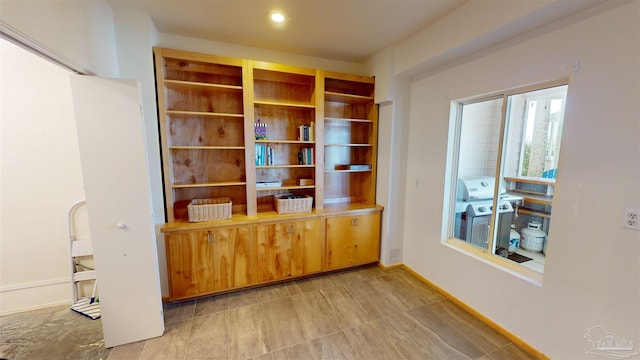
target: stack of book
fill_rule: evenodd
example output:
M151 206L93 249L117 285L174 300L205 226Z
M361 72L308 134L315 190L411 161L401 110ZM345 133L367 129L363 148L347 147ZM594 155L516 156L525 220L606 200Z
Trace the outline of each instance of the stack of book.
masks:
M282 182L280 181L260 181L256 183L256 187L259 188L277 187L281 187L282 186Z
M315 139L314 120L313 122L312 120L309 126L306 125L302 125L298 126L298 140L301 141L315 141Z
M301 165L314 165L314 149L312 148L303 148L301 152L298 153L298 164Z
M255 144L255 166L265 166L274 165L274 151L272 147L265 144Z

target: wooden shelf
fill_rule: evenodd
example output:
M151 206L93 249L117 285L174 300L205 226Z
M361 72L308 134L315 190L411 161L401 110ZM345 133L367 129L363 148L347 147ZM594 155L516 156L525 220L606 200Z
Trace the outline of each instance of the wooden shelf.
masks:
M215 187L238 186L242 186L246 185L246 182L234 181L230 181L226 182L217 182L205 183L183 184L173 184L172 187L176 189L184 188L188 188L211 187Z
M550 206L552 205L553 196L549 195L543 195L536 193L518 190L510 190L506 192L511 195L523 197L525 202L526 202Z
M343 102L351 104L364 104L373 102L373 97L349 94L333 92L325 92L325 101Z
M169 146L169 149L174 150L243 150L246 148L243 146Z
M551 214L539 212L531 210L524 208L518 208L518 212L524 214L542 217L545 218L551 218Z
M370 144L363 144L349 143L346 143L342 144L325 144L325 147L339 146L340 147L371 147L374 145Z
M165 203L168 221L187 220L187 204L194 199L228 197L232 199L233 211L246 211L247 201L246 131L245 118L247 111L245 95L247 85L244 60L176 50L156 48L154 50L160 131L164 177Z
M315 141L309 141L289 140L255 140L255 143L263 143L267 144L271 143L276 144L300 144L315 145Z
M371 204L375 203L375 192L376 180L374 175L376 166L377 122L377 107L374 102L375 79L371 77L326 72L324 82L324 164L322 170L324 174L324 198L323 202L325 206L334 206L342 204L360 203ZM371 164L371 169L354 169L336 170L335 166L344 164Z
M256 166L257 169L282 168L314 168L316 164L306 165L299 165L285 164L281 165L275 164L276 165Z
M282 102L276 101L256 100L253 104L260 106L274 106L281 107L300 108L315 109L315 105L314 104L302 103Z
M267 125L267 140L255 140L255 144L265 144L273 149L271 163L274 165L255 166L256 182L267 181L279 181L285 186L264 188L255 188L257 213L273 210L272 202L265 203L263 198L273 192L281 192L285 191L317 198L321 195L321 187L311 186L295 186L299 178L312 179L318 184L319 171L315 164L321 159L322 142L300 140L300 127L313 125L315 131L322 120L319 115L322 111L316 108L322 106L317 102L318 84L317 70L292 66L255 61L251 61L249 71L253 76L253 98L254 120L258 120ZM298 165L300 151L308 156L313 151L313 160L304 156L306 165Z
M265 62L221 57L184 51L156 48L154 52L155 58L163 158L167 216L169 222L186 220L186 205L192 198L231 197L235 214L250 216L266 211L262 197L279 192L290 192L314 197L315 207L320 210L327 204L347 204L355 202L371 205L375 204L377 124L377 107L374 102L375 79L371 76L353 75ZM256 166L255 148L261 149L272 147L273 165ZM258 120L267 125L267 140L254 140L253 125ZM315 141L297 140L301 125L315 127ZM352 170L333 170L335 164L371 164L372 169ZM313 164L298 166L298 153L313 150ZM274 180L285 186L258 188L253 183ZM314 185L296 186L298 179L313 179Z
M186 115L201 116L222 117L226 118L229 117L241 119L244 119L244 114L232 113L224 113L206 112L194 111L174 110L166 110L166 115Z
M325 121L335 121L354 122L369 123L373 123L373 120L366 119L348 118L333 118L325 117Z
M505 177L504 180L515 182L527 183L534 184L545 185L554 186L556 182L555 179L532 178L523 177Z
M315 185L311 185L301 186L291 185L293 186L287 186L267 187L256 187L256 191L260 192L269 191L289 190L310 189L315 189Z
M192 87L208 87L220 89L235 90L243 90L243 86L230 85L210 83L190 81L176 80L165 79L164 82L167 85L174 85Z
M326 173L353 173L370 172L373 170L371 169L362 169L344 170L326 169L323 171Z
M275 82L283 82L295 84L307 84L310 78L314 78L316 74L316 69L304 68L283 64L272 63L260 61L251 61L251 64L254 70L254 80L263 80Z
M179 69L180 72L187 73L198 73L230 76L237 77L240 71L239 70L242 65L242 59L233 58L217 55L187 52L179 50L164 48L166 49L159 49L165 60L165 67L168 69Z

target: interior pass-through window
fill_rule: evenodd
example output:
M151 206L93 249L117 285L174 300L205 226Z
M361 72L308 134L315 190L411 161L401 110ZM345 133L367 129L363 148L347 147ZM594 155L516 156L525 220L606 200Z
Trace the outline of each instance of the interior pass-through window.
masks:
M461 240L491 257L501 257L541 273L543 272L548 243L553 240L548 233L551 218L552 202L558 170L558 160L568 85L559 83L498 94L494 96L454 102L455 131L450 135L450 141L454 141L451 174L452 183L450 199L454 202L447 225L449 237Z

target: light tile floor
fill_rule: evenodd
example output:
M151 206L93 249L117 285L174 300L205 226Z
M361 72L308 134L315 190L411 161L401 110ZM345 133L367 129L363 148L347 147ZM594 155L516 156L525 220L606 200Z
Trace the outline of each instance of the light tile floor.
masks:
M372 266L364 268L190 301L165 304L165 334L161 337L113 348L108 353L108 360L165 359L254 359L265 360L298 359L304 360L325 359L534 359L502 335L448 300L404 270L400 269L385 270ZM10 353L16 346L7 346L4 336L5 329L11 328L9 320L0 318L0 328L3 332L0 344L0 355L14 360L38 358L36 348L26 357ZM67 359L100 359L105 353L69 355ZM42 354L46 354L47 344L39 344ZM19 342L15 335L9 343Z
M106 359L110 351L104 347L101 319L93 320L70 310L69 306L57 306L49 308L0 317L0 358L15 360L63 359L94 360Z

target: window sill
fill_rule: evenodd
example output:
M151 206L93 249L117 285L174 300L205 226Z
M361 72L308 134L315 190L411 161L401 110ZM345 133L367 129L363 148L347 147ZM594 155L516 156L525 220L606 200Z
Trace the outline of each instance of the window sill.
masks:
M537 286L542 286L543 275L542 273L526 267L515 262L499 256L491 254L485 250L477 247L457 238L451 238L442 243L447 247L476 259L482 262L530 283Z

